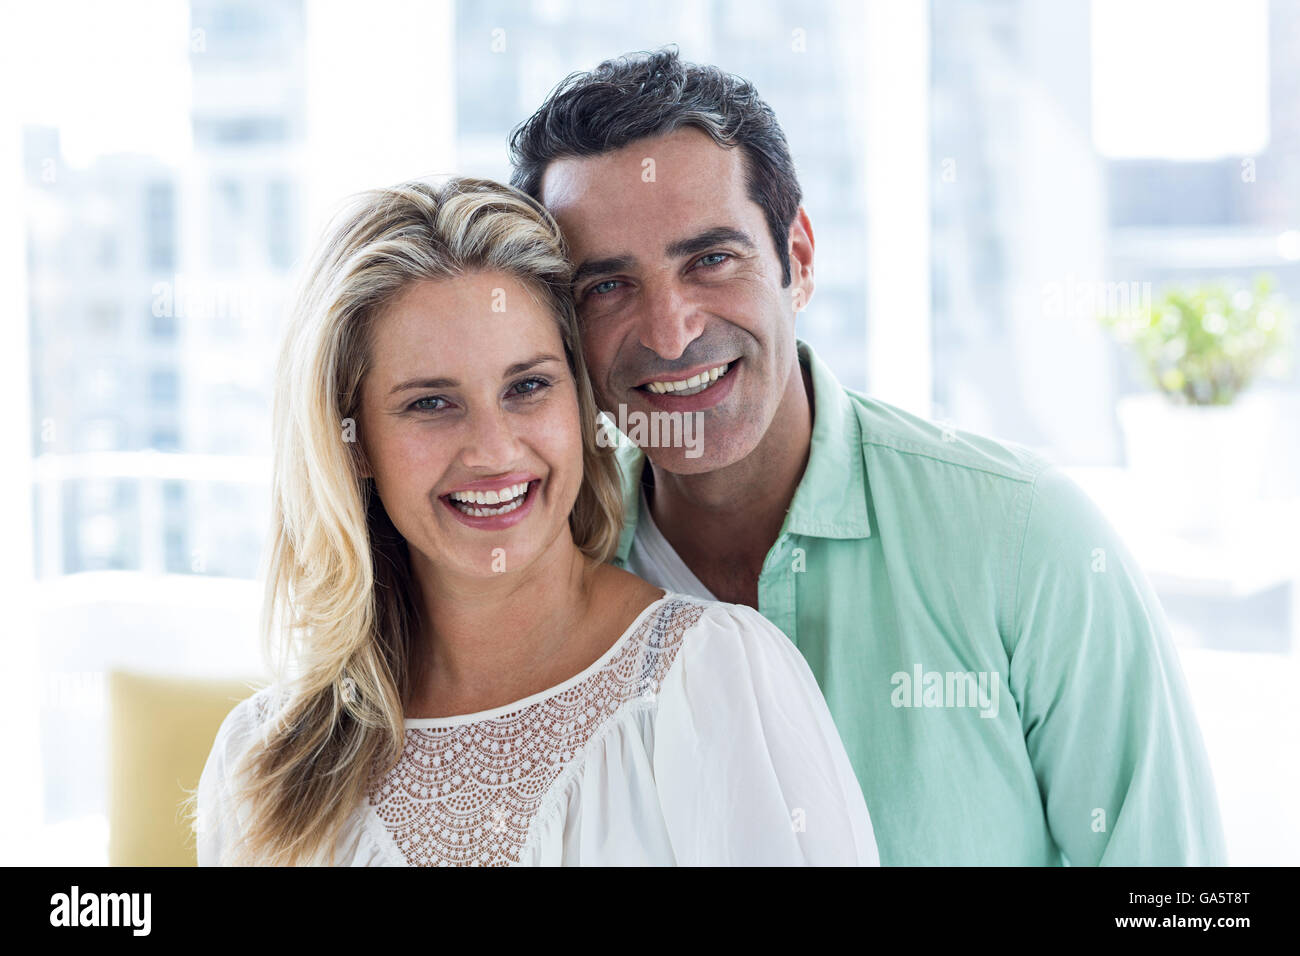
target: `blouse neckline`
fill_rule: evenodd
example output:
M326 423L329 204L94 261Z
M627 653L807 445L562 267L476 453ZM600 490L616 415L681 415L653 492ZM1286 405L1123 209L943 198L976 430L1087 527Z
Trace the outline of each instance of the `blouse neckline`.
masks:
M645 607L628 628L602 655L581 671L556 685L515 701L485 710L466 714L428 718L404 718L404 725L406 730L448 728L482 721L512 713L530 705L565 691L602 669L622 648L634 633L638 632L644 621L664 603L674 596L674 592L661 588L663 595Z

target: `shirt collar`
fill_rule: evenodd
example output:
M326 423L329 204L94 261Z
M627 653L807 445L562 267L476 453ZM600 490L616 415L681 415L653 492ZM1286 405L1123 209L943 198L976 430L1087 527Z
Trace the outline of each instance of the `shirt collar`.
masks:
M806 342L796 339L799 363L810 370L814 416L809 458L782 528L781 532L828 538L869 538L871 531L866 500L867 489L859 419L849 398L835 376ZM639 516L640 480L645 463L645 453L618 431L606 416L607 428L617 436L623 499L629 508L615 557L625 564L631 548Z
M796 340L800 363L809 368L813 394L814 416L809 459L793 498L782 532L829 538L862 538L871 534L866 498L866 480L859 419L850 399L832 372L805 341Z

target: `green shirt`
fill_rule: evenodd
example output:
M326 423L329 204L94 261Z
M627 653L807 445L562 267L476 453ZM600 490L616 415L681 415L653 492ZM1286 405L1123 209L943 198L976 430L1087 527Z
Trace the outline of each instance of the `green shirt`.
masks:
M1211 770L1164 613L1140 567L1092 501L1054 463L1022 446L944 427L843 387L804 342L798 342L799 359L812 373L814 419L808 463L758 581L759 611L786 634L803 654L823 691L869 806L882 864L1220 865L1227 859ZM618 435L627 520L613 564L625 567L638 521L644 452Z

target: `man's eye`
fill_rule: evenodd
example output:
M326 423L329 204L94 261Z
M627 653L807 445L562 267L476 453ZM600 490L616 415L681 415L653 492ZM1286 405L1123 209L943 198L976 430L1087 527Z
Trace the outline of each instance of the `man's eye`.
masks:
M698 260L697 265L710 266L721 264L725 260L731 257L729 254L720 252L706 255L702 257Z
M604 280L591 286L588 291L589 294L603 295L612 291L616 286L620 284L620 280L614 280Z

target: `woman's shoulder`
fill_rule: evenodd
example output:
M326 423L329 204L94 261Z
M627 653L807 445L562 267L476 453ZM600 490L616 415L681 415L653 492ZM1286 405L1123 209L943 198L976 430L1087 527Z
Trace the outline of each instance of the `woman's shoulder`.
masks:
M796 673L802 679L808 665L787 635L754 608L664 589L654 616L644 624L640 643L649 653L658 652L662 658L661 676L666 676L670 669L691 671L695 680L710 680L711 671L725 672L731 680L745 674L768 673L775 669Z
M669 829L689 835L676 859L689 864L765 865L798 863L873 864L877 858L867 809L843 744L812 670L793 641L754 607L672 593L665 604L694 615L694 623L684 631L677 659L660 686L654 717L654 780ZM797 818L818 820L819 826L811 835L791 825ZM731 799L701 801L698 794L728 795Z
M267 728L286 699L287 694L282 686L273 683L257 689L237 702L228 712L219 727L214 741L213 750L230 757L246 747L256 736Z
M661 602L655 623L644 638L646 668L655 696L668 706L684 706L693 711L701 699L729 701L743 710L742 701L806 700L814 706L825 706L820 687L806 659L791 639L755 608L668 591Z
M729 639L759 645L775 642L781 645L790 644L789 638L755 608L665 589L658 617L669 625L682 628L684 637L688 636L692 641Z

